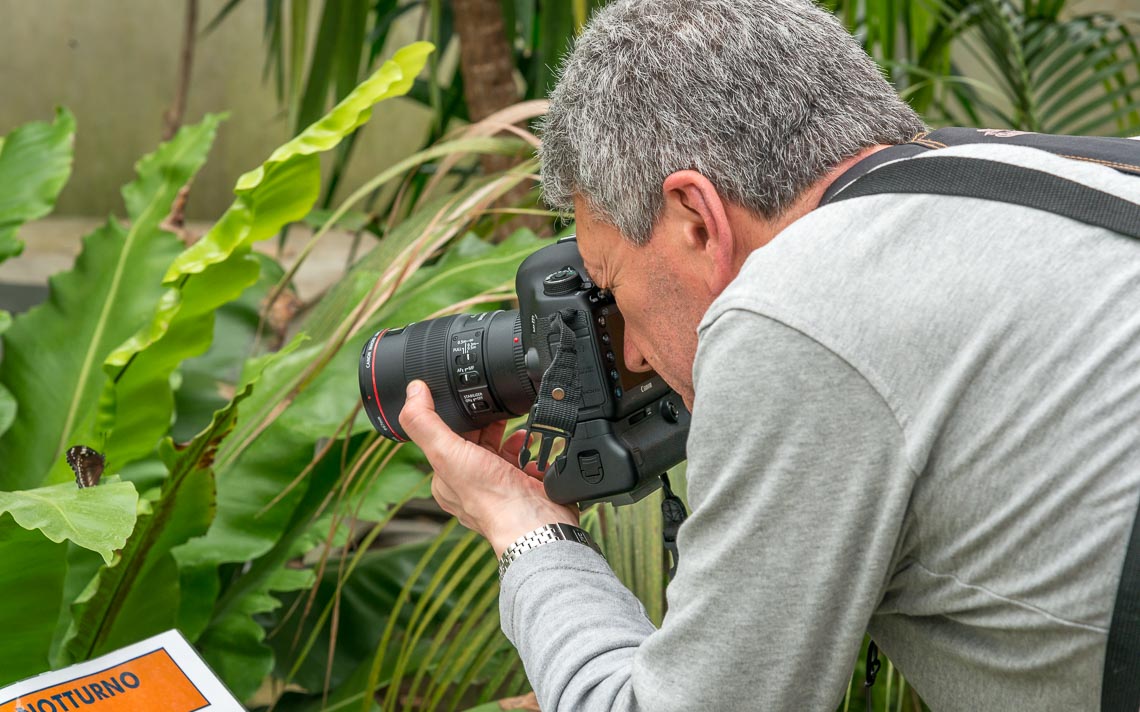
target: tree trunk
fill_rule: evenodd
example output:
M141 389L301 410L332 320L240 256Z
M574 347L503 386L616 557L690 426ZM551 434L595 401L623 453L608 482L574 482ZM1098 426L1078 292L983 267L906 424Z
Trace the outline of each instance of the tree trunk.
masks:
M514 64L511 48L507 45L500 0L452 0L455 24L460 40L460 61L464 79L465 95L471 120L476 122L518 101L519 96L514 77Z
M518 102L520 97L514 74L515 68L512 49L507 42L500 0L452 0L456 28L460 41L460 67L463 74L465 97L471 122L477 122L506 107ZM485 155L480 158L484 173L491 174L506 170L518 161L508 156ZM504 205L515 205L524 202L534 188L528 180L509 192L499 201ZM550 227L550 221L538 216L519 216L510 222L517 227L526 226L537 232Z

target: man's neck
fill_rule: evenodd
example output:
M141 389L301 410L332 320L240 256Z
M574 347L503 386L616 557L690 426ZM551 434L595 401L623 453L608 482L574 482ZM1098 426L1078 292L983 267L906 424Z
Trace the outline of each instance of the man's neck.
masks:
M888 149L889 145L877 145L865 149L840 163L821 179L805 191L789 209L775 224L777 233L785 228L793 222L818 207L820 202L827 190L836 180L857 163L881 150Z
M780 217L773 220L764 220L746 208L734 203L726 202L726 208L744 249L736 253L735 267L738 271L751 252L766 245L788 226L816 208L829 187L842 175L855 164L881 150L889 148L889 145L877 145L863 150L840 163L826 175L806 190Z

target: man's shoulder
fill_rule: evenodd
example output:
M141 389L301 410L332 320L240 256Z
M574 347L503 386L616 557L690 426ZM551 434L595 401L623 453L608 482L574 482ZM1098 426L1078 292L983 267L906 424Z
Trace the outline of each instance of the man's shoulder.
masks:
M1121 249L1108 231L1077 224L1055 214L991 200L926 194L872 196L834 203L813 211L788 227L768 245L753 252L738 275L707 312L704 327L729 308L747 308L802 328L812 322L825 329L835 320L847 321L863 312L886 315L894 325L911 318L924 319L926 310L945 304L950 286L989 291L1008 285L1026 271L1042 264L1046 278L1075 252L1095 253L1107 243L1108 252ZM904 160L922 160L935 155L987 159L1052 173L1135 202L1140 202L1140 179L1100 165L1067 159L1039 150L1017 146L969 145L949 148ZM954 302L958 309L985 305L968 298Z
M1095 318L1121 299L1120 285L1135 284L1140 272L1140 242L1048 212L987 200L936 195L879 195L845 201L811 212L750 256L737 277L708 309L699 329L702 339L711 324L730 310L745 310L779 322L828 348L897 400L900 412L919 407L930 383L954 368L962 352L1017 347L1014 368L1027 367L1032 354L1071 342L1076 324L1093 330ZM1070 178L1133 199L1140 191L1140 179L1017 146L984 151L971 146L944 150L958 154L975 154L1066 174Z

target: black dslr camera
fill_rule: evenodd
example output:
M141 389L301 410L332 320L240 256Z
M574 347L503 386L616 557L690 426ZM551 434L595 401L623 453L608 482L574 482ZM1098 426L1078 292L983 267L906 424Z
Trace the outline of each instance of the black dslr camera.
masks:
M587 277L573 236L536 251L521 264L515 280L520 309L450 316L378 332L365 344L358 368L363 405L374 427L384 436L401 443L409 439L398 422L408 381L421 378L430 388L438 414L456 433L476 430L500 420L527 414L528 443L538 443L537 460L549 498L558 503L633 503L657 489L666 470L684 459L690 416L680 397L654 372L631 373L623 363L623 318L609 293L594 286ZM553 445L564 439L563 450L549 463ZM530 449L520 451L520 467L532 460Z

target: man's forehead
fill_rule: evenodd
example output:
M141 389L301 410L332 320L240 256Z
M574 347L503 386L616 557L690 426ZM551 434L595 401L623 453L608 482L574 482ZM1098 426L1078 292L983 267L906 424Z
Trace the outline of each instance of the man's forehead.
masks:
M614 239L620 239L620 234L612 227L598 219L591 209L579 196L574 199L578 250L587 273L596 280L604 270L608 257L607 252L614 247Z

